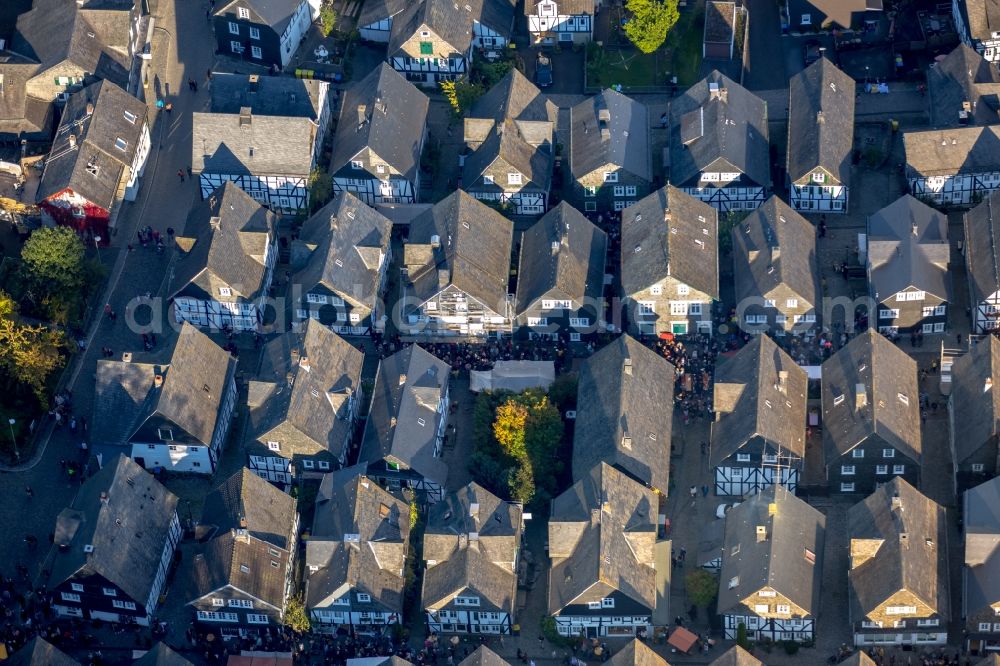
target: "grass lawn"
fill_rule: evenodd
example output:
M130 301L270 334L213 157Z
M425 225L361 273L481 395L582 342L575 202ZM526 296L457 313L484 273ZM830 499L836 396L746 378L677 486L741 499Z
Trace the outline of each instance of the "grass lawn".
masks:
M668 35L667 45L672 55L672 65L673 75L677 77L678 87L685 88L697 82L700 78L699 73L702 61L703 33L705 16L704 5L700 3L695 9L682 14L679 20Z
M603 88L618 84L626 88L638 88L664 85L668 81L660 61L664 58L662 53L644 54L633 47L613 48L601 49L593 48L588 51L587 78L587 85Z

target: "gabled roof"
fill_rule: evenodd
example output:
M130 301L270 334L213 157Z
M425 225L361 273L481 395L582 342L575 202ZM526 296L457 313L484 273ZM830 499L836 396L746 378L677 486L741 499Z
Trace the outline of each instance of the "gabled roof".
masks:
M739 171L755 183L764 186L771 184L766 103L733 80L713 70L709 76L695 84L681 95L673 99L670 105L670 160L669 183L680 186L697 180L703 171Z
M99 81L73 94L67 102L50 152L46 159L42 179L37 191L36 200L40 201L68 189L107 210L113 206L122 176L132 165L146 123L146 105L113 83L106 81Z
M410 506L400 498L381 487L376 481L365 476L365 465L358 465L324 475L316 500L315 516L310 537L306 545L306 564L310 571L315 567L319 569L308 574L306 604L309 608L326 606L350 590L369 594L380 609L402 613L404 586L403 570L408 548L410 528ZM351 596L352 606L356 598Z
M509 73L473 103L468 114L468 118L491 119L498 122L508 119L521 121L556 122L558 109L554 103L536 86L516 68L512 68Z
M243 5L247 6L279 35L281 35L292 19L302 0L238 0ZM218 8L214 10L214 15L221 16L231 12L237 0L232 0L225 2Z
M344 95L330 166L331 173L335 173L350 162L358 153L367 148L408 180L414 180L419 169L420 153L429 105L428 97L385 62L347 90ZM359 124L359 108L365 106L365 121Z
M740 646L734 646L711 662L710 666L764 666L763 662L752 655Z
M467 156L462 170L463 180L470 187L491 188L481 181L482 174L499 160L523 175L522 189L527 189L533 186L548 193L551 184L553 160L551 135L555 125L549 124L548 131L549 138L539 143L531 142L534 138L521 131L522 124L509 120L494 125L482 143L476 147L473 153ZM494 186L501 190L502 182Z
M947 529L944 508L922 494L904 479L898 476L881 485L874 493L848 510L848 531L851 541L851 565L849 575L850 618L857 623L898 592L905 590L930 607L941 619L943 625L950 618Z
M304 267L293 276L292 283L302 285L303 291L308 291L320 284L354 305L372 309L377 298L382 274L381 265L389 255L390 237L392 224L388 219L349 193L339 193L328 203L304 222L300 231L300 240L313 250Z
M953 423L954 433L953 441L955 462L959 466L994 437L1000 434L1000 340L989 334L977 342L968 353L956 359L953 366L951 407L954 413Z
M966 267L970 286L972 305L974 307L1000 290L1000 191L994 190L985 196L985 200L964 214L964 224Z
M654 491L634 481L603 461L578 478L577 482L553 501L548 531L552 565L549 572L548 614L557 614L568 605L596 601L617 591L642 607L655 610L658 596L655 565L656 551L656 517L658 502Z
M408 269L414 297L421 302L432 297L450 284L496 312L502 312L506 300L513 238L513 223L494 209L477 200L462 190L457 190L411 222L408 240L404 247L404 263Z
M8 50L2 50L0 54L0 74L3 78L3 93L0 97L0 134L10 139L18 139L22 133L29 135L35 134L44 135L47 139L54 120L53 105L47 101L28 96L26 87L29 80L37 75L42 68L37 62Z
M967 111L968 123L981 126L1000 122L998 111L1000 107L1000 73L994 65L987 61L975 50L964 44L959 44L943 59L935 63L927 71L927 81L929 100L930 124L935 127L955 127L961 124L960 116L965 102L969 103L971 108Z
M437 412L440 402L448 391L450 366L416 344L412 344L381 361L372 395L371 407L358 461L367 464L386 459L398 461L427 479L443 487L448 476L448 466L439 458L434 456L439 421L446 416Z
M957 6L964 16L964 23L972 40L992 41L994 33L1000 32L1000 0L959 0Z
M282 612L286 600L285 569L284 565L287 555L276 557L272 554L273 546L265 542L239 535L234 529L215 536L206 543L197 545L190 564L186 570L187 578L181 582L184 586L184 596L188 604L193 604L207 595L227 587L253 597L255 608L264 610L260 602ZM270 563L276 561L277 567Z
M361 11L357 17L356 26L360 28L373 24L385 19L394 17L405 9L411 5L410 0L367 0L362 4Z
M518 579L515 570L522 530L522 509L519 505L503 501L476 483L470 483L431 506L424 538L423 557L426 562L437 562L424 570L421 599L424 608L437 610L449 605L456 596L466 590L480 598L480 608L485 611L514 614Z
M916 361L872 328L855 337L821 365L822 387L823 433L827 464L835 464L838 457L847 453L871 435L876 435L891 446L919 464L922 458L921 429Z
M670 666L660 655L655 652L643 642L637 639L630 640L611 657L608 661L608 666Z
M296 535L294 531L297 510L295 499L281 491L246 468L242 468L209 493L205 500L201 524L215 526L217 535L230 531L245 530L250 537L286 551L294 550Z
M119 455L86 481L71 506L62 510L57 517L54 532L55 549L47 585L51 589L75 577L99 576L123 591L140 609L144 608L154 587L172 524L176 517L178 499L151 475L125 455Z
M477 21L502 35L509 36L512 29L514 10L514 4L508 0L468 0L457 8L452 0L419 0L396 16L393 20L388 49L388 53L391 57L403 44L410 39L418 28L424 27L432 32L454 49L456 53L464 54L469 51L473 35L473 22Z
M248 388L249 418L247 435L258 442L280 441L282 457L292 458L298 453L313 455L319 451L328 451L336 459L343 453L342 449L354 426L350 406L359 394L364 354L318 321L310 319L300 331L289 331L270 341L264 346L260 370Z
M482 645L476 649L466 658L459 662L459 666L511 666L511 664L502 658L496 653L484 645Z
M79 666L79 662L73 659L42 638L37 637L30 640L3 663L9 666Z
M727 515L718 604L720 614L753 614L753 608L742 604L745 599L763 589L774 590L814 618L819 612L826 520L824 515L788 491L785 487L773 485L733 508Z
M648 109L646 105L609 88L579 103L570 110L570 168L574 177L579 179L607 165L621 169L647 181L652 181L649 129L650 125Z
M92 430L93 442L124 445L150 417L158 416L170 421L205 445L211 443L223 397L235 370L236 360L193 325L184 322L169 358L165 363L148 363L99 360L97 366ZM156 386L158 376L162 378L161 386Z
M766 334L759 334L730 358L720 360L716 368L713 403L718 415L711 429L711 466L720 466L753 438L760 437L774 450L784 456L803 458L806 453L805 437L808 378L806 371L802 368Z
M638 481L666 495L669 484L673 409L676 369L666 359L628 335L622 335L583 362L579 375L577 406L577 418L574 434L572 466L574 478L583 478L598 463L603 461L616 467Z
M185 295L207 300L219 300L219 287L231 288L233 298L256 303L260 295L269 286L265 281L268 276L266 260L268 252L278 251L273 245L275 216L231 181L227 181L205 200L197 203L188 216L184 229L184 237L193 240L194 244L176 264L168 291L170 298Z
M329 83L313 79L221 73L213 73L210 89L212 113L239 114L241 109L249 108L254 115L310 118L314 122L318 122L324 110L324 106L329 104L327 97Z
M557 295L561 299L569 299L580 305L593 302L602 296L607 244L607 235L565 201L560 203L522 234L516 301L516 313L524 313L539 300L548 295Z
M858 24L857 18L865 12L875 10L880 11L884 8L882 0L790 0L789 14L792 18L807 14L812 14L812 25L817 26L826 25L829 21L844 29L848 29Z
M824 169L839 183L847 185L850 179L850 159L852 155L855 99L855 81L827 58L822 57L791 78L789 84L790 90L787 165L789 179L794 183L806 178L818 167Z
M718 238L718 212L712 206L693 197L671 185L666 185L623 211L622 219L628 222L622 225L621 248L621 280L625 297L630 296L670 277L718 300L719 295Z
M950 255L948 239L948 224L946 216L906 193L894 202L868 217L867 242L868 269L870 286L877 302L883 302L899 292L912 287L947 301L952 301L952 286L948 266Z
M158 642L154 647L149 650L141 657L132 663L132 666L193 666L193 663L172 649L163 642Z
M963 571L963 617L970 617L1000 603L1000 477L996 477L965 492L963 496L963 528L965 547L965 557Z
M903 136L907 164L906 171L908 178L990 172L1000 169L1000 126L957 127L949 129L906 132Z
M814 225L776 196L772 195L767 201L751 213L739 224L732 227L734 275L737 302L749 297L769 297L777 290L788 290L813 306L820 304L819 273L816 246L816 231Z
M838 663L838 666L877 666L877 663L862 650L859 650Z
M265 115L257 115L247 110L239 113L216 113L194 112L192 123L192 170L197 173L307 176L310 172L317 129L315 122L308 118Z

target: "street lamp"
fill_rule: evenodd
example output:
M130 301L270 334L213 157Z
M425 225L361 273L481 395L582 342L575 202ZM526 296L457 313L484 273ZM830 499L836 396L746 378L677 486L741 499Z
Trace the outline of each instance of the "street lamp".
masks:
M102 239L103 238L99 235L95 235L94 238L95 245L95 249L97 253L98 262L100 263L101 262L99 249L99 243Z
M8 421L11 437L14 448L15 456L18 462L19 462L20 457L16 439L13 429L14 424L16 423L16 419L10 417Z

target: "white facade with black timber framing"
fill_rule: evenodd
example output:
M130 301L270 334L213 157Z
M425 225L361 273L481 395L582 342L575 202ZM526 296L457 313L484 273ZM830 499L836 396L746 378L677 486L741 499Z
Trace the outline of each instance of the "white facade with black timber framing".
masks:
M204 173L199 174L199 184L202 197L207 198L213 191L227 182L233 182L257 201L273 210L291 213L305 210L308 206L308 177L304 175L264 175L244 174Z
M775 463L766 463L758 467L742 466L721 466L715 468L715 494L720 496L741 497L758 492L762 489L778 483L788 488L792 492L796 492L799 476L799 469L777 466L777 456L773 454L765 454L764 458L768 460L774 459ZM749 459L750 454L737 454L741 459L744 455Z
M349 175L338 175L333 178L333 189L334 193L349 192L369 205L403 203L416 203L417 199L416 189L419 185L419 173L417 182L412 182L400 177L390 177L383 180L370 177L361 167L357 167L358 177L354 178ZM357 154L351 163L363 164L365 155ZM365 153L369 152L366 148Z
M747 638L757 641L764 640L774 642L789 640L799 642L813 641L815 634L815 622L814 618L788 619L761 617L752 614L744 616L734 615L727 615L723 616L725 635L726 640L736 640L740 623L745 626Z
M790 184L790 204L797 210L808 212L820 212L843 213L848 210L848 186L838 183L824 168L818 168L810 174L808 182Z
M907 163L906 176L910 192L915 197L935 205L967 207L976 204L1000 186L1000 156L995 147L1000 140L1000 126L967 126L946 129L906 132L903 136Z

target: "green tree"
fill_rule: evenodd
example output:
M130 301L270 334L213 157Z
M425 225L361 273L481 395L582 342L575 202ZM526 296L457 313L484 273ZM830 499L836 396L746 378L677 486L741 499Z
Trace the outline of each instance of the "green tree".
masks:
M526 461L522 460L518 462L516 467L509 470L509 478L508 483L511 499L522 504L527 504L535 498L536 492L533 471L530 465Z
M300 597L296 596L288 599L283 619L283 623L294 631L300 633L310 632L311 624L310 618Z
M665 42L668 32L679 20L678 0L626 0L625 8L630 12L631 16L625 25L625 32L630 41L642 52L648 54L657 50Z
M83 286L86 272L84 246L78 235L70 228L61 226L52 228L44 227L33 232L22 249L21 255L26 278L44 293L49 294L78 290Z
M0 367L6 376L16 382L29 387L42 405L47 404L47 382L52 373L63 365L67 344L65 335L60 331L51 329L41 325L29 325L19 322L16 317L16 309L12 300L4 293L0 291Z
M315 167L310 174L309 186L310 206L313 212L317 211L331 199L332 195L332 178L328 171L319 167Z
M461 80L459 81L440 81L439 85L442 92L449 104L455 117L461 117L486 90L482 86Z
M319 21L322 27L322 31L324 35L328 36L333 33L336 20L336 13L331 0L324 0L324 1L320 9Z
M527 436L526 429L528 410L513 397L497 408L493 429L495 438L504 452L510 457L520 461L524 460L527 456L526 440Z
M706 607L716 598L718 591L718 582L716 578L708 572L701 568L697 568L688 572L685 578L685 587L688 597L693 604L700 607Z

